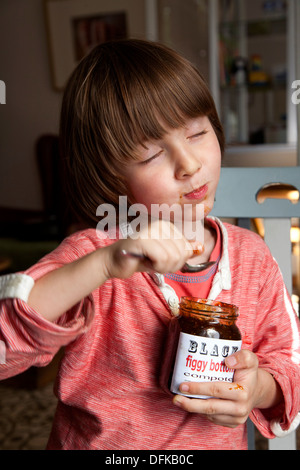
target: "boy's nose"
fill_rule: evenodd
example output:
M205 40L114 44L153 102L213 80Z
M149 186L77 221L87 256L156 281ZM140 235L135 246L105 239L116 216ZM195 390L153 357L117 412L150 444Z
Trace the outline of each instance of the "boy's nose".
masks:
M201 163L199 159L190 151L183 149L177 152L176 164L176 179L182 179L191 176L201 169Z

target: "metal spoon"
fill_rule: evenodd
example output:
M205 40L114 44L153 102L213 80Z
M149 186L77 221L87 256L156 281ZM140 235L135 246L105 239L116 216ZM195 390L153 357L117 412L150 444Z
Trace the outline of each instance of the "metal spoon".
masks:
M191 265L187 263L184 264L180 271L183 273L189 273L200 272L217 263L215 262L217 261L212 261L210 262L203 263L196 265ZM138 259L150 262L152 261L149 258L144 255L139 253L129 252L126 250L122 250L121 253L124 256L128 256L134 258L138 258Z

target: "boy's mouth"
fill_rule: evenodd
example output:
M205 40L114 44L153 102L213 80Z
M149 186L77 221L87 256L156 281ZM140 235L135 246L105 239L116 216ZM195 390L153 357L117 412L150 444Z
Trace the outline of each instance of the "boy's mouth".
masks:
M184 195L185 198L192 200L199 200L203 199L206 195L208 190L208 185L206 184L196 189L191 192Z

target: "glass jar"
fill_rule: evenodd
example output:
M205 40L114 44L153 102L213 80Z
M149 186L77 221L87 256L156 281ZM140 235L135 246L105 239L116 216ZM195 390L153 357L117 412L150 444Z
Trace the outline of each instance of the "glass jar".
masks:
M160 379L161 386L175 394L182 394L179 390L179 385L184 382L208 382L212 381L229 382L233 381L234 370L229 368L225 364L225 358L241 349L241 335L236 323L238 315L238 307L234 305L212 300L192 297L182 297L179 306L179 316L171 320L164 359ZM211 398L207 396L195 395L194 398ZM190 397L194 395L183 394Z

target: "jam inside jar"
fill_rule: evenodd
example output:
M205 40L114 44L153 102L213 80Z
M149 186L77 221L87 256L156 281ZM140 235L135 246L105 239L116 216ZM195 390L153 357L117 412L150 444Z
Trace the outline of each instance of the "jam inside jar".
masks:
M225 365L225 358L241 349L241 335L236 323L238 316L238 307L234 305L212 300L193 297L182 297L179 306L179 316L171 320L167 339L163 364L160 376L160 384L164 390L176 394L182 394L179 390L179 385L183 382L195 381L200 382L219 381L232 383L234 371ZM202 398L211 398L203 395L192 395L184 394L189 397Z

